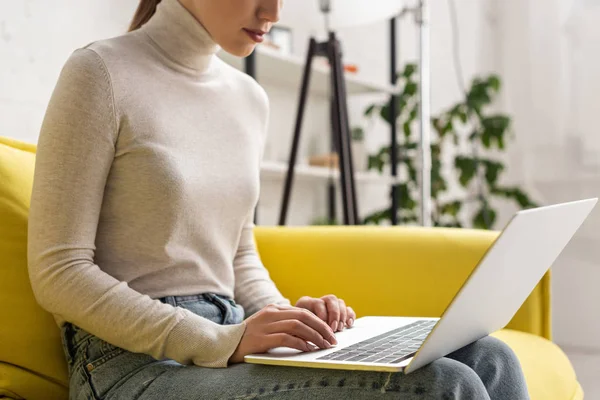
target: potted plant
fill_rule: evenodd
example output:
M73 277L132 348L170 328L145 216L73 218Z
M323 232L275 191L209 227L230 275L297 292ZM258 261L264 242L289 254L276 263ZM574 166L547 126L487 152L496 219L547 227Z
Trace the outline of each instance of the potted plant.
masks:
M466 225L491 230L496 219L496 211L491 203L492 198L501 198L515 202L519 208L527 208L536 206L524 190L517 186L504 186L500 179L505 166L498 154L506 150L507 137L510 132L511 120L508 115L491 111L490 106L500 89L501 82L498 76L492 75L484 78L474 78L463 99L431 119L432 128L431 143L431 193L433 205L432 219L435 226L461 227ZM399 74L399 84L404 88L398 96L398 108L392 112L389 103L370 105L365 111L365 116L372 118L381 118L389 124L397 124L399 134L398 141L398 167L405 179L396 186L396 194L399 205L397 220L402 223L415 223L418 219L418 135L413 128L418 114L418 85L414 78L416 66L409 63ZM390 163L390 146L384 146L376 153L369 156L368 168L383 172L384 166ZM387 208L368 215L363 222L367 224L378 224L391 218L391 209ZM451 180L461 189L450 194L448 188Z

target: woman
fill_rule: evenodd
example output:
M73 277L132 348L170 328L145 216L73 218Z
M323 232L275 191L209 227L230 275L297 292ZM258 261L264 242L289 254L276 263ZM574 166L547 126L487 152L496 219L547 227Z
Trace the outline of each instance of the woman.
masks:
M238 56L248 56L279 17L281 0L141 0L129 33L76 50L65 64L47 110L39 140L29 222L29 270L33 289L39 303L53 314L62 331L64 350L69 367L71 399L110 399L315 398L418 398L519 399L528 397L523 376L514 354L498 341L487 337L409 375L385 373L257 366L242 363L244 355L284 345L304 351L330 347L337 342L333 334L353 325L354 311L333 295L318 298L302 297L293 308L277 289L259 259L253 240L253 210L259 197L259 165L267 131L268 101L265 92L250 78L223 63L215 55L219 47Z

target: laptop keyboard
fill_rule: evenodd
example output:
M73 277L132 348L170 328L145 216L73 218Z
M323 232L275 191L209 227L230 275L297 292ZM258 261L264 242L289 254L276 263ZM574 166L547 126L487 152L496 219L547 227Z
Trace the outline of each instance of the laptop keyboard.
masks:
M415 322L387 332L333 352L316 359L321 360L331 360L340 361L378 363L399 363L415 353L428 335L437 321L425 320L420 320Z

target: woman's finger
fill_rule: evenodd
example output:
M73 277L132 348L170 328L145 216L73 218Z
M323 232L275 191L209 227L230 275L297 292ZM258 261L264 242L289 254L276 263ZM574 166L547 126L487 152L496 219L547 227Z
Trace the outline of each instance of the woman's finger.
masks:
M328 319L328 323L331 327L334 332L338 331L338 327L340 318L340 314L339 303L337 297L333 295L327 295L320 298L325 302L327 309Z
M270 349L278 347L286 347L293 348L298 350L307 352L313 350L310 345L304 340L300 338L284 333L276 333L264 336L264 343L267 348L263 350L265 352Z
M312 304L312 310L321 320L326 321L327 321L327 317L328 315L326 306L325 302L321 299L314 299L314 301Z
M313 343L323 349L327 349L331 347L331 343L327 341L315 330L299 320L293 319L288 320L282 320L274 322L266 326L266 333L270 334L281 333L286 333Z
M348 306L347 309L347 325L348 327L352 327L356 318L356 314L352 308L353 307Z
M331 328L323 321L310 311L302 308L294 308L288 309L276 310L270 317L270 323L283 320L297 320L307 325L320 334L327 341L332 344L337 344L337 340Z
M346 327L347 315L347 309L346 304L343 299L338 298L339 307L340 311L340 317L338 325L340 330L341 330Z

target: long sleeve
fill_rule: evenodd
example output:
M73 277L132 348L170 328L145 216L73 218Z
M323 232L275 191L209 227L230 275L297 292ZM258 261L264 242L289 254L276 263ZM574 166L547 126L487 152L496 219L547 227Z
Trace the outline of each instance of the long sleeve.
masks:
M253 214L246 221L241 236L240 241L234 261L235 283L235 298L244 308L246 312L246 316L250 316L265 306L272 303L289 305L290 303L279 291L262 262L257 252L253 232L254 227Z
M130 351L149 354L157 359L170 358L182 363L211 367L225 367L230 356L235 350L245 330L245 324L224 326L216 324L187 310L162 303L131 288L128 283L117 279L102 270L94 261L96 232L106 184L114 158L120 123L109 73L102 59L92 49L80 49L72 55L63 69L49 104L39 137L29 222L28 262L30 279L37 301L58 319L71 322L115 345ZM247 270L246 263L240 259L241 270Z

